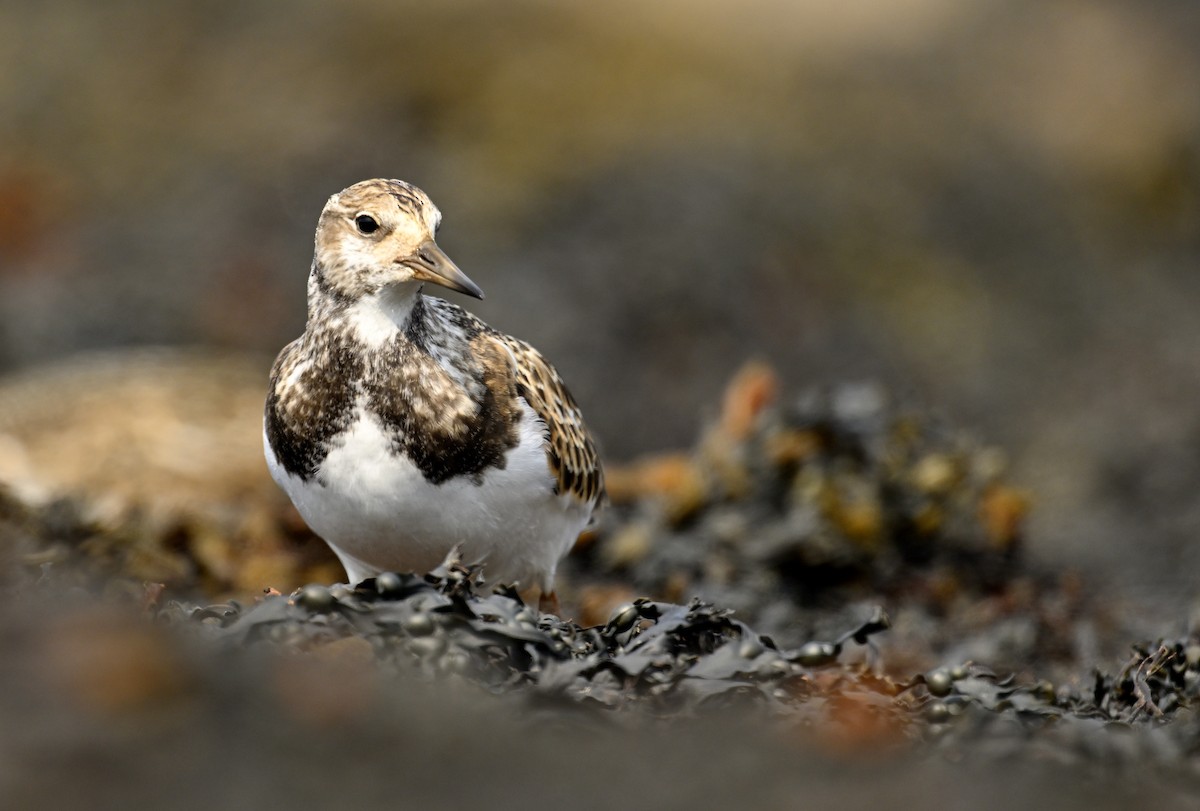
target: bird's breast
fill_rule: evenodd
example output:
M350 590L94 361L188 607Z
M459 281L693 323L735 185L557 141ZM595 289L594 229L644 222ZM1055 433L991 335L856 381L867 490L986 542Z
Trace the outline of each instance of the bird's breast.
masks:
M378 568L423 570L435 566L452 546L461 544L481 555L490 550L494 556L557 561L587 519L572 513L572 506L554 492L554 480L547 462L543 426L529 407L519 424L517 442L504 455L504 465L490 468L478 476L451 476L434 483L411 456L395 446L392 434L376 415L361 409L348 429L336 436L315 475L306 481L287 472L268 447L267 459L273 475L310 526L333 546ZM497 542L511 544L504 553L494 549ZM549 527L561 524L567 528L547 532Z

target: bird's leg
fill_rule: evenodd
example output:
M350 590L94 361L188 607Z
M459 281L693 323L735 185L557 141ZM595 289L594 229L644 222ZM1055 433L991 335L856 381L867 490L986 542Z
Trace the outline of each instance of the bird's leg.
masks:
M538 607L540 612L557 616L561 616L561 606L556 591L552 591L548 593L540 593Z

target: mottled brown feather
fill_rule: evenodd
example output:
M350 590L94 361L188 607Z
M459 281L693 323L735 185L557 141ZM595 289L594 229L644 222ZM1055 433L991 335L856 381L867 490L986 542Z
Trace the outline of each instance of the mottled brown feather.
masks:
M536 349L522 341L489 329L478 338L493 341L511 354L517 392L546 424L548 463L557 480L557 491L574 497L586 504L596 504L602 499L604 492L604 478L597 451L577 404L557 372Z

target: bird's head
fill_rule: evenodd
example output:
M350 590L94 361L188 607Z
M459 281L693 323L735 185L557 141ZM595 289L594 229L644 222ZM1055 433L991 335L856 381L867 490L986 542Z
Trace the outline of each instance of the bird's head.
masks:
M321 214L317 228L314 272L318 285L334 295L355 299L410 281L426 281L482 299L484 293L449 258L434 241L441 218L440 212L423 191L401 180L374 179L359 182L330 197Z

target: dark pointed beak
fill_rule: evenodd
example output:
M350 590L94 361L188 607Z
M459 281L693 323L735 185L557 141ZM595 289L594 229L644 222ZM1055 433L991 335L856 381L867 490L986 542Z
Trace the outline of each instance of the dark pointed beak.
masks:
M422 243L415 254L402 262L414 270L414 278L434 283L479 299L485 298L483 292L468 276L459 269L432 239Z

